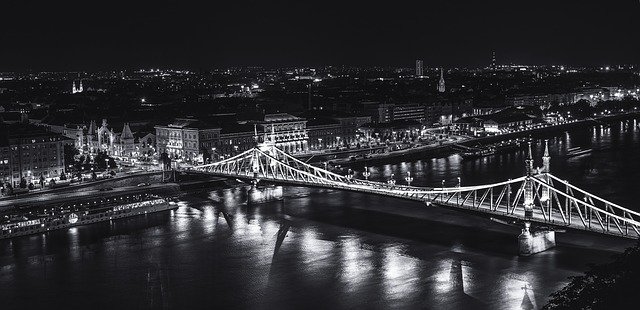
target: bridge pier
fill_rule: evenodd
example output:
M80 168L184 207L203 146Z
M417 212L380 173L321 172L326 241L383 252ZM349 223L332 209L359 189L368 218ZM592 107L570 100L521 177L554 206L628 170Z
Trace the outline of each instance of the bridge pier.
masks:
M555 237L555 232L552 230L548 230L544 229L531 232L530 227L531 226L530 222L524 222L525 227L522 229L522 233L518 236L519 256L528 256L541 252L556 246Z

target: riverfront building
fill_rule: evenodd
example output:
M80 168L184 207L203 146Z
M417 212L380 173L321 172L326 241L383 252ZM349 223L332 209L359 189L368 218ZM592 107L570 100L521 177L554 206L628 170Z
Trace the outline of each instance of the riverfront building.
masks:
M9 185L14 188L20 186L21 180L24 180L23 184L38 183L41 176L46 180L59 177L65 171L64 152L65 145L73 146L73 140L58 134L47 131L40 127L22 123L20 124L0 124L0 169L0 179L3 188Z

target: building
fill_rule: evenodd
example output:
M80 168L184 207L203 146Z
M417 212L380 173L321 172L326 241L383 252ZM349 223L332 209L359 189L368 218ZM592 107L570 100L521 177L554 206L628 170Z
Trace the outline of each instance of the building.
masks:
M425 108L422 104L414 103L408 103L410 104L394 105L393 110L392 122L393 121L413 120L422 123L425 121Z
M219 125L188 118L176 118L173 122L166 125L161 125L155 126L156 134L156 146L158 154L166 153L172 158L190 162L205 161L202 157L206 154L210 154L209 151L215 152L220 142L221 129Z
M360 102L361 110L362 114L366 115L370 117L372 122L377 123L387 123L393 121L393 110L394 104L375 102L377 101L371 101L367 102Z
M339 138L343 132L343 130L340 122L329 117L314 117L308 119L307 124L308 140L309 150L316 151L333 148L337 147Z
M421 59L417 60L416 61L416 68L415 75L418 77L422 77L424 75L423 66L423 60L419 60Z
M252 148L258 143L264 141L264 136L258 130L257 124L253 124L245 123L241 124L237 123L228 123L221 126L220 137L218 141L214 141L215 147L215 152L211 152L214 158L220 157L227 157L232 156Z
M443 70L441 67L440 77L438 85L438 92L443 93L446 91L445 85L445 81L443 75Z
M552 101L552 97L548 94L519 94L515 95L511 95L506 97L505 101L508 105L516 107L519 106L533 106L543 108L547 108L551 105Z
M308 135L306 127L306 119L294 116L287 113L277 113L275 114L266 114L262 120L256 122L257 128L258 129L268 136L269 139L275 143L277 147L288 153L293 154L306 152L308 149Z
M422 123L425 119L425 110L423 105L415 103L403 104L384 103L374 102L366 102L361 104L363 108L362 114L370 118L370 121L374 123L389 123L398 120L414 120Z
M535 107L520 106L508 108L492 114L484 115L479 115L464 117L454 121L454 129L458 132L473 135L505 133L514 130L521 129L534 123L534 121L541 120L542 116L540 108Z
M527 126L532 124L534 120L531 116L523 114L510 114L512 115L496 113L485 120L483 124L484 132L489 133L503 133L507 132L511 130L523 129Z
M72 94L81 93L84 91L83 84L82 85L82 80L79 81L79 84L77 88L76 86L76 82L74 79L72 87Z
M400 120L387 123L371 123L362 125L360 130L363 134L364 139L367 141L375 141L383 143L403 141L404 142L409 142L414 141L420 137L420 133L422 126L420 123L414 120Z
M4 188L9 184L14 188L18 187L23 178L27 185L31 183L35 184L39 182L41 177L48 181L49 179L58 177L65 172L64 151L65 145L73 145L73 140L58 134L46 131L44 128L28 124L0 124L0 169L0 180Z

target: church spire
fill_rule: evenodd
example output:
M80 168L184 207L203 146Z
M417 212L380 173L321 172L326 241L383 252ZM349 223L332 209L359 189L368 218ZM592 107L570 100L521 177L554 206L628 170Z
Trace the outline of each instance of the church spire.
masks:
M444 93L446 89L445 87L445 83L443 75L443 69L441 68L439 84L438 85L438 91L442 93L443 91Z

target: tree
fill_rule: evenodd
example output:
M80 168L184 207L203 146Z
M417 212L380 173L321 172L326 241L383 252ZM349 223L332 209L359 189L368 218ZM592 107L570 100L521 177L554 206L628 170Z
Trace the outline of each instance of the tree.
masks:
M85 156L83 155L81 156L80 156L79 160L74 162L74 168L78 171L82 170L83 166L83 164L85 161Z
M99 170L103 170L107 169L107 163L108 157L105 152L100 152L95 156L94 160Z
M75 164L75 156L79 154L79 152L73 145L65 144L63 149L64 159L64 164L67 165Z
M163 152L160 156L161 162L163 166L163 170L170 170L171 168L171 160L169 156L166 152Z
M211 161L211 155L208 150L207 148L202 148L203 162L207 163L210 159Z
M23 189L27 188L27 184L26 179L22 178L21 178L19 185L19 187Z
M91 175L91 177L93 181L97 180L97 174L94 172L92 172Z
M561 290L551 295L550 302L542 309L632 309L637 308L636 293L637 284L640 280L640 249L638 244L616 257L615 261L601 265L593 266L582 276L573 277L571 282Z
M114 159L115 158L109 157L108 160L108 165L110 169L115 169L117 168L117 164Z
M55 180L53 179L51 179L49 183L49 187L54 187L56 184Z
M67 177L64 171L65 170L63 170L60 175L60 180L67 180Z
M45 179L43 175L41 174L40 178L39 179L39 183L42 189L44 187Z

